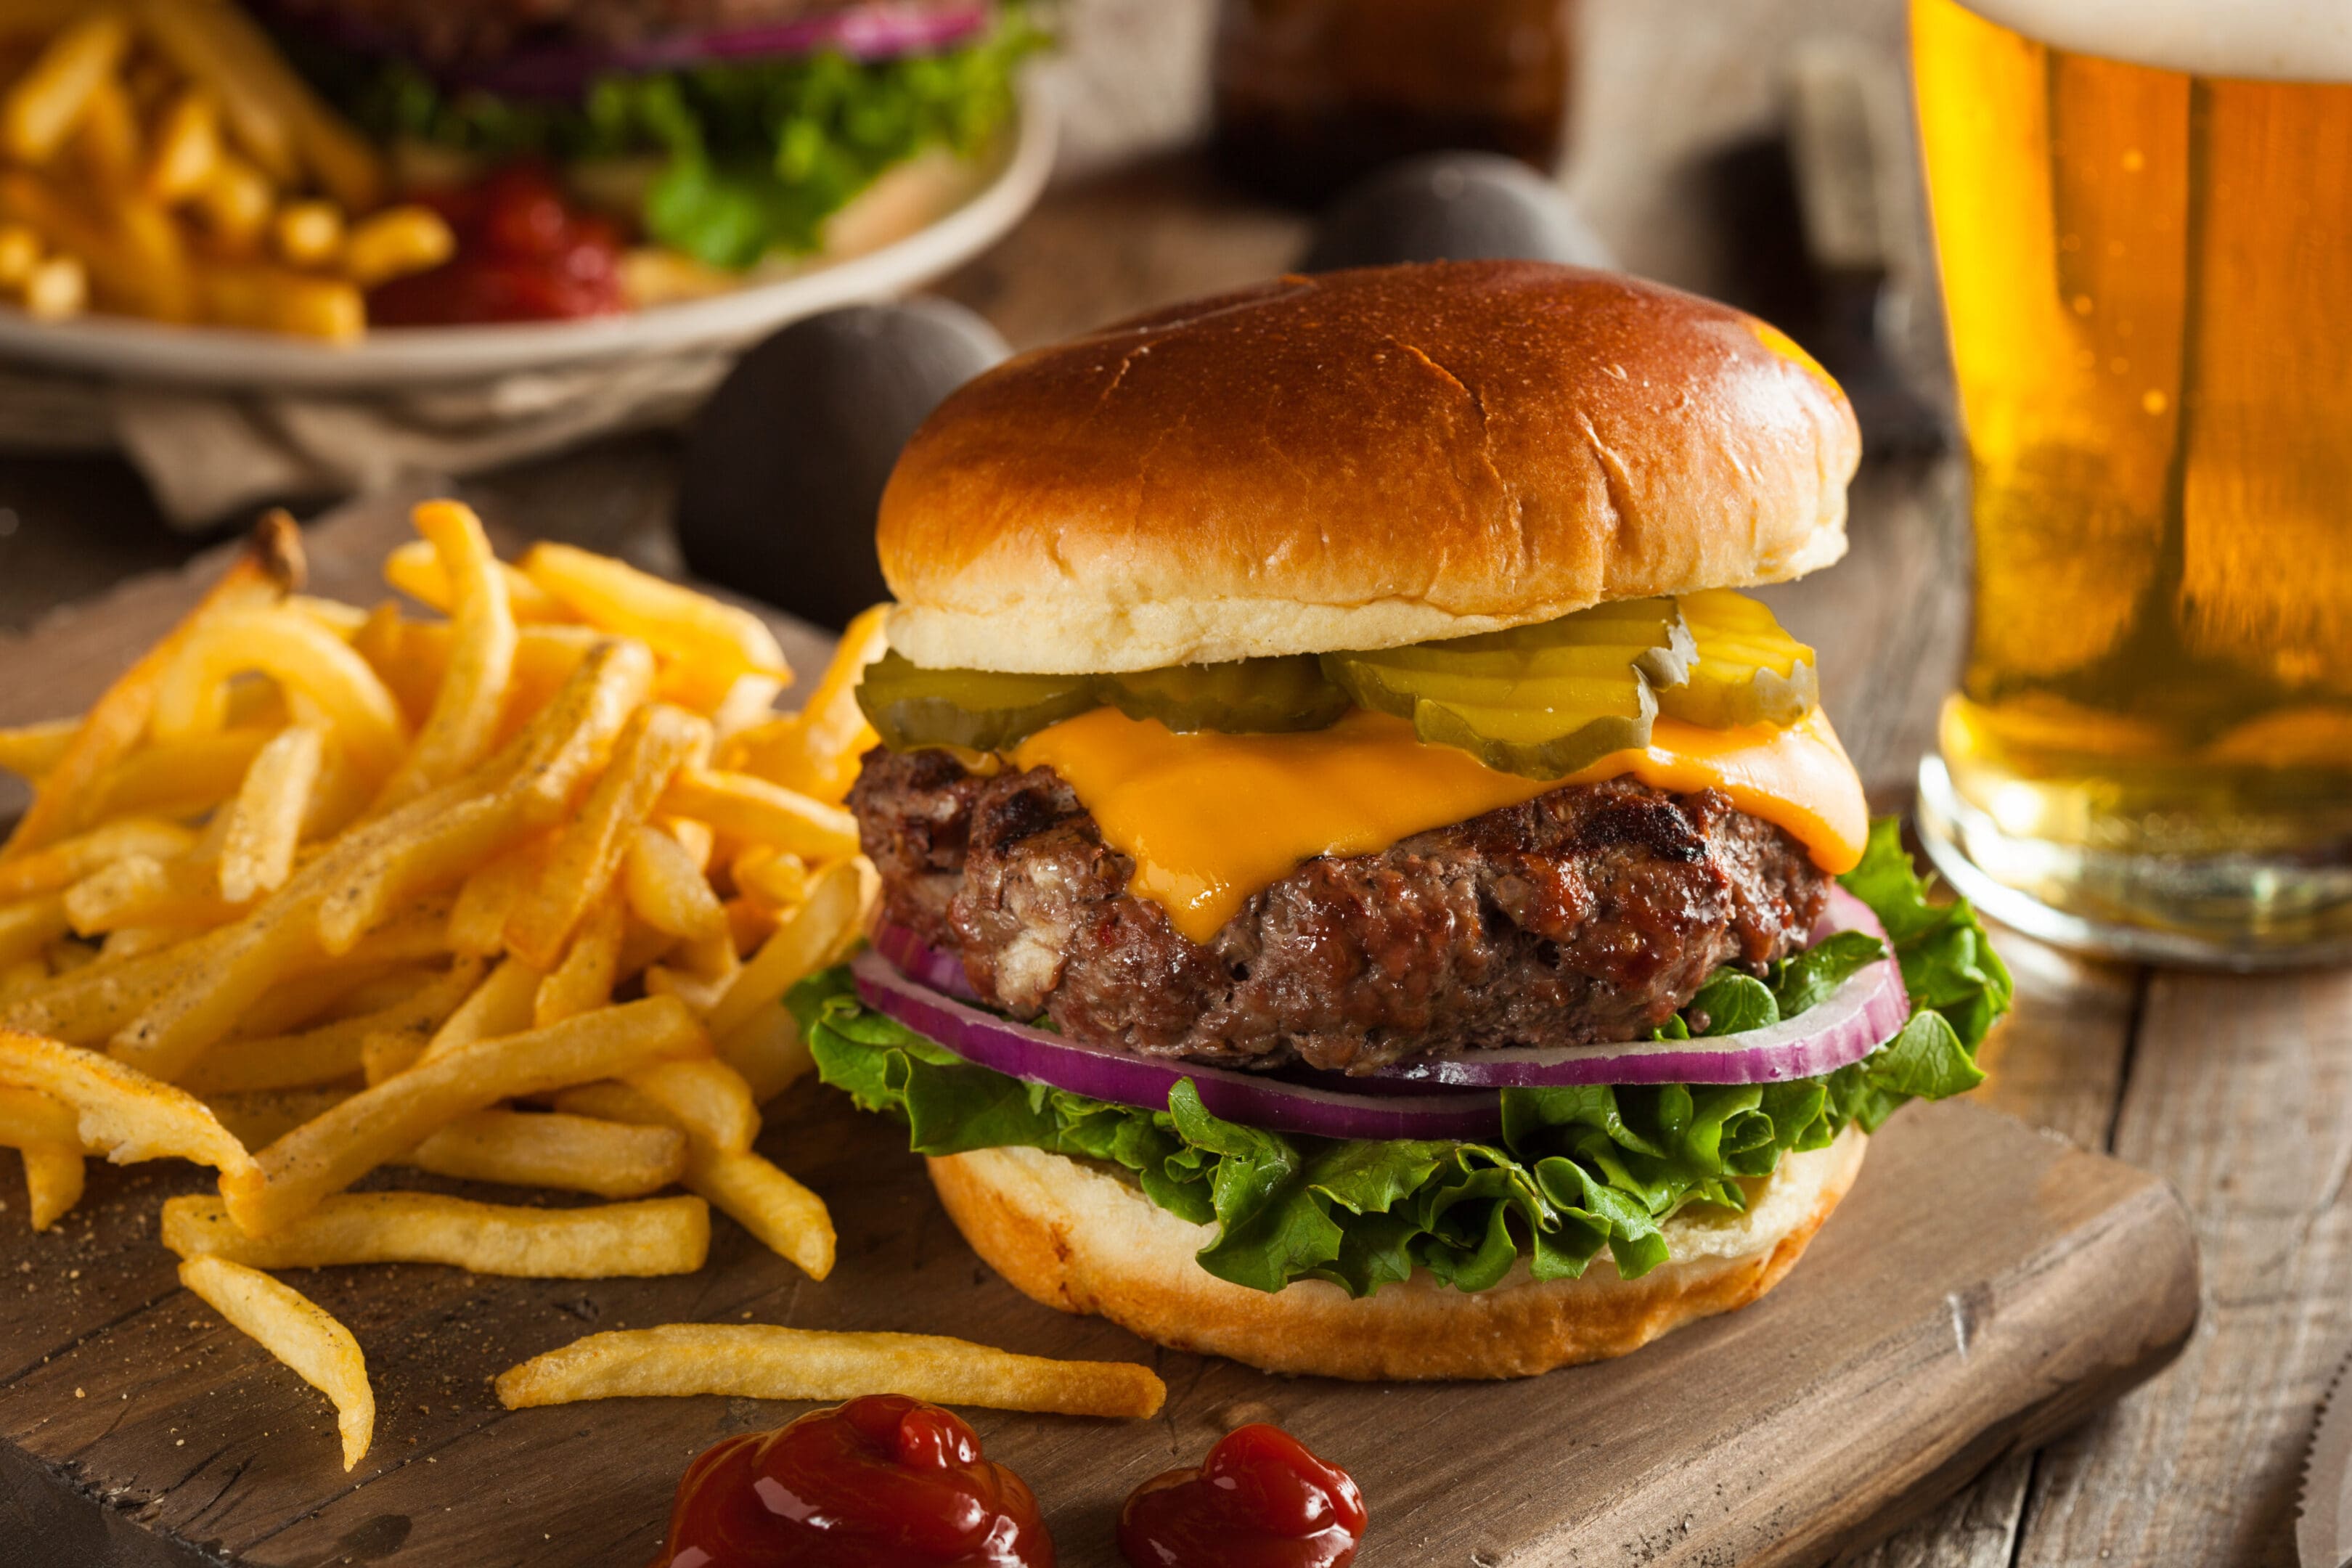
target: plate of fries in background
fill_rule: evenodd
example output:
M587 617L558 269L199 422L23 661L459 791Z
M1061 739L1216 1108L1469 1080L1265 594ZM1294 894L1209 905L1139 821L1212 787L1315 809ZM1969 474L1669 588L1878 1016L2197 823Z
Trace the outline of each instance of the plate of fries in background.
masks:
M33 802L0 848L0 1145L20 1152L34 1229L51 1228L80 1202L88 1161L188 1160L218 1174L213 1191L168 1197L154 1234L180 1259L179 1282L332 1402L346 1470L375 1438L376 1398L353 1332L277 1271L410 1262L530 1279L640 1279L703 1269L717 1210L814 1281L832 1272L837 1240L825 1201L754 1149L764 1107L810 1067L783 994L862 942L876 882L843 801L871 736L853 690L882 644L879 608L857 620L797 712L772 710L793 672L758 616L605 557L549 542L503 563L468 508L429 500L383 574L410 600L362 608L305 595L299 531L273 515L198 605L79 716L0 731L0 763L33 784ZM1026 1357L931 1335L833 1333L740 1322L604 1332L514 1366L497 1390L509 1409L586 1398L722 1392L774 1399L898 1391L998 1407L1142 1416L1165 1395L1146 1368ZM413 1173L566 1194L574 1206L493 1203L401 1185Z
M802 315L915 289L988 247L1033 205L1052 166L1055 131L1047 98L1024 90L1006 122L967 154L939 148L893 164L825 221L815 250L722 269L640 236L609 240L613 289L597 312L549 320L485 319L455 325L385 325L394 294L473 260L474 230L452 223L447 172L365 137L291 67L270 34L230 0L0 0L0 356L88 373L196 385L330 391L444 383L635 355L738 346ZM593 215L600 237L616 226Z

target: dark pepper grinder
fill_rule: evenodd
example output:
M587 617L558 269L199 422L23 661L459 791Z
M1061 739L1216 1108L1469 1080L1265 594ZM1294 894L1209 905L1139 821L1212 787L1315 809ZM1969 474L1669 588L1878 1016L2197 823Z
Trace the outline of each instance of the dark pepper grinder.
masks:
M1006 357L1010 349L991 325L969 310L943 300L919 299L903 303L845 307L787 325L746 353L707 402L689 432L677 507L677 533L687 564L696 574L833 629L887 595L875 549L876 515L888 473L915 428L952 390Z
M1223 0L1214 56L1213 159L1223 174L1247 188L1292 204L1314 206L1384 163L1418 153L1444 150L1492 151L1549 171L1561 156L1571 64L1571 0Z

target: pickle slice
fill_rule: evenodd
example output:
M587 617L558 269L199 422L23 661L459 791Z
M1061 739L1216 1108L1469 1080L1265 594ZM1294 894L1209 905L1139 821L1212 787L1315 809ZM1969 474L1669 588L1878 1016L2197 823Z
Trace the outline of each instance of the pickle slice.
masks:
M1401 648L1326 656L1323 668L1361 705L1410 719L1423 741L1456 746L1498 770L1547 780L1576 772L1614 751L1646 745L1658 706L1652 684L1685 679L1694 647L1672 599L1655 598L1608 605L1531 626Z
M1312 656L1255 658L1212 665L1189 665L1099 678L1098 695L1130 718L1157 720L1173 731L1282 732L1323 729L1335 721L1349 706L1349 695L1327 679L1318 659Z
M1790 636L1765 605L1731 590L1709 590L1678 596L1677 602L1697 650L1685 681L1658 692L1659 710L1670 717L1718 730L1760 723L1785 726L1794 724L1819 704L1819 691L1814 650Z
M917 666L894 649L867 667L856 692L857 703L885 744L894 751L937 745L962 746L980 751L1003 750L1041 729L1099 705L1092 676L1034 675L961 669L929 669Z

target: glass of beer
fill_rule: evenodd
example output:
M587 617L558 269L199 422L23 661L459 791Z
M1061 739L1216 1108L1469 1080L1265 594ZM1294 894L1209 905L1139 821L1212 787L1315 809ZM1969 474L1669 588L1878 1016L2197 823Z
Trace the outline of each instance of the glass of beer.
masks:
M2154 959L2249 968L2352 956L2352 5L2334 0L1911 0L1918 120L1971 473L1976 576L1970 657L1921 774L1920 824L1934 858L1958 889L2008 923L2065 944Z

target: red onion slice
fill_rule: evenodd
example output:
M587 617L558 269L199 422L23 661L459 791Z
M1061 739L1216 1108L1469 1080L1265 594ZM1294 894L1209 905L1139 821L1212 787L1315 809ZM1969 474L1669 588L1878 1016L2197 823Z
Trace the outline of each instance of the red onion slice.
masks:
M1898 966L1891 956L1859 970L1826 998L1795 1018L1742 1034L1675 1041L1636 1041L1541 1049L1488 1049L1444 1059L1402 1062L1361 1079L1295 1068L1272 1076L1143 1058L1013 1024L964 1003L976 998L957 957L930 947L907 928L885 924L856 966L860 994L871 1005L976 1063L1014 1077L1119 1103L1160 1108L1177 1079L1192 1077L1212 1112L1254 1125L1337 1137L1489 1137L1496 1131L1499 1101L1483 1091L1503 1088L1670 1083L1764 1083L1818 1076L1863 1059L1901 1029L1910 1013ZM1866 904L1834 887L1814 941L1844 930L1885 934ZM1441 1124L1479 1127L1479 1131L1433 1131Z
M1081 1043L1051 1032L1022 1026L953 1000L909 978L871 948L852 962L858 993L864 1002L976 1065L1028 1081L1115 1103L1165 1110L1170 1092L1180 1079L1192 1079L1207 1110L1221 1118L1268 1131L1341 1139L1495 1141L1500 1134L1500 1097L1492 1091L1438 1091L1409 1095L1359 1094L1278 1080L1261 1075L1141 1056Z

